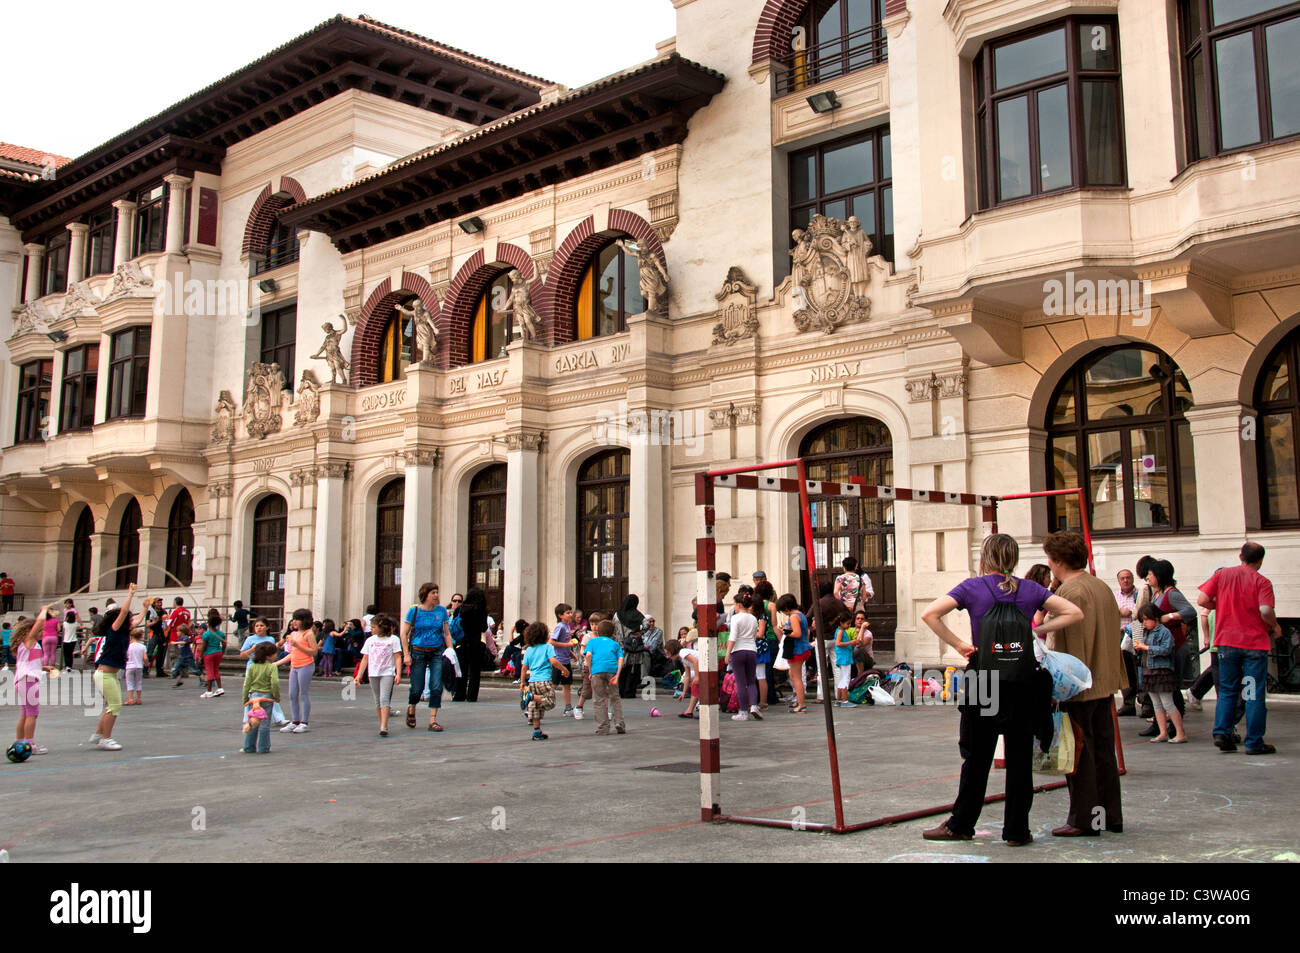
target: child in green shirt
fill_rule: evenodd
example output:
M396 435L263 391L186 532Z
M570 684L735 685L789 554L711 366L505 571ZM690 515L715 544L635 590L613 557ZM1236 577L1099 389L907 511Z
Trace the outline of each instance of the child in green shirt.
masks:
M246 753L268 753L270 749L270 734L271 722L266 711L266 701L278 702L280 698L279 676L274 661L277 650L273 641L256 644L253 652L252 661L246 672L243 691L243 701L245 708L245 738L242 751ZM255 717L251 711L255 708L259 709L264 717Z

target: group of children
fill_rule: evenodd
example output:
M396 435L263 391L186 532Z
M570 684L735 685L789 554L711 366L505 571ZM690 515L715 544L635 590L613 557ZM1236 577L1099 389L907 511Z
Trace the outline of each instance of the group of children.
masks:
M582 721L585 701L595 701L596 735L609 735L611 720L618 735L627 731L618 688L619 678L625 662L624 647L614 638L616 626L601 613L593 613L587 618L590 628L584 641L582 631L573 631L573 608L562 602L555 607L556 626L551 631L542 621L529 624L523 634L524 645L520 673L521 706L532 729L532 740L545 740L549 737L540 728L546 712L557 706L556 685L561 687L566 713ZM578 704L572 706L572 685L576 677L581 677Z

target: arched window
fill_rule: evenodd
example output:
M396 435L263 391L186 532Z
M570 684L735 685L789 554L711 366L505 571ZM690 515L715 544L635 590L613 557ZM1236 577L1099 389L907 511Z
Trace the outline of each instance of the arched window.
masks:
M882 25L887 0L813 0L807 6L791 38L792 59L789 73L778 78L777 90L779 94L829 80L883 61L887 58L887 37Z
M278 219L270 230L268 240L261 250L261 254L249 257L253 264L253 275L259 274L299 260L300 247L296 228L281 223Z
M628 574L630 451L619 449L602 452L588 459L579 470L577 485L578 540L577 604L586 611L617 609L627 592Z
M92 545L92 536L94 532L94 519L89 507L83 507L74 529L69 587L69 591L75 593L88 587L90 582Z
M582 277L575 303L575 319L576 339L581 340L618 333L627 330L627 316L646 312L647 304L640 291L639 265L636 259L625 252L616 241L610 243L593 256Z
M124 588L133 583L138 583L140 547L140 530L142 523L141 511L138 502L132 497L123 513L119 527L118 539L115 588Z
M859 561L859 571L869 578L876 596L867 604L877 651L892 651L897 614L894 519L894 505L890 500L810 497L810 512L814 538L817 583L832 581L842 570L842 560L851 555ZM805 459L809 480L845 482L857 476L872 485L893 485L892 437L885 423L865 416L832 421L816 428L801 441L799 455ZM805 605L816 596L813 582L805 571L801 582Z
M253 579L251 587L251 608L265 618L273 631L277 630L283 617L287 542L287 502L280 495L271 495L261 500L256 506L253 519Z
M1256 385L1254 401L1258 416L1256 442L1263 524L1269 528L1300 525L1300 488L1297 481L1297 432L1300 428L1300 401L1295 383L1300 372L1300 328L1290 333L1274 350L1267 361Z
M386 484L380 492L377 503L376 521L375 588L374 602L382 613L400 617L402 580L401 576L404 533L404 478L397 478Z
M485 288L479 300L474 317L471 322L468 344L468 363L475 363L505 356L505 347L512 339L513 326L509 311L511 284L508 277L508 271L502 271Z
M193 525L195 516L192 498L188 491L182 488L169 513L168 526L165 586L189 586L193 580L192 564L194 541Z
M1055 392L1048 415L1047 483L1049 490L1078 487L1083 477L1089 502L1091 528L1096 534L1192 530L1198 525L1192 439L1184 411L1194 404L1186 376L1162 351L1143 345L1122 345L1092 353L1070 370ZM1048 498L1049 529L1076 530L1081 526L1076 497Z
M471 481L469 500L469 546L468 555L469 577L466 587L476 587L484 590L490 614L500 620L503 609L504 585L501 554L504 550L507 495L507 468L505 464L497 464L486 468L475 475Z

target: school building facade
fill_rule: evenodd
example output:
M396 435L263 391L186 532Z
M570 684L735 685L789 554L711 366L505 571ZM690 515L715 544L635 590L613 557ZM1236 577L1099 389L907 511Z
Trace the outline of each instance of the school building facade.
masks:
M1300 400L1300 106L1300 4L1250 0L948 0L674 0L678 29L651 60L574 90L367 18L336 17L48 175L34 167L0 168L0 326L0 566L16 578L27 607L70 594L95 603L128 584L203 605L244 601L275 617L300 604L337 620L373 602L396 613L429 578L449 592L480 586L498 618L547 618L554 602L613 609L631 591L667 631L686 623L697 587L695 473L803 455L811 478L993 495L1084 485L1103 575L1150 553L1171 559L1186 590L1235 557L1246 536L1265 544L1282 617L1300 616L1300 493L1296 471ZM940 504L813 498L818 566L855 554L874 582L873 623L885 654L928 663L951 658L919 624L919 609L970 572L983 530L979 509ZM762 568L780 591L807 592L796 501L780 494L718 492L716 564L740 578ZM1005 502L999 525L1021 539L1025 567L1050 529L1079 525L1077 504Z

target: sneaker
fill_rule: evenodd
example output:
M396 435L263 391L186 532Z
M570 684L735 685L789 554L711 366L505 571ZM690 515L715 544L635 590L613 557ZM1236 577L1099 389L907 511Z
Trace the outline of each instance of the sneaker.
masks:
M97 744L101 740L102 736L98 733L95 733L90 736L87 743L93 745Z
M570 705L566 705L563 714L566 715L571 715L574 710L574 706Z
M212 697L218 697L223 695L227 692L222 688L218 688L212 693Z
M281 733L288 733L295 732L297 727L296 723L289 722L279 729Z
M199 697L204 699L208 699L213 697L213 693L210 691L204 691Z
M731 716L731 720L744 722L749 720L749 716L748 712L740 712L736 714Z
M114 751L122 750L122 746L110 737L101 739L96 746L101 750Z
M1203 711L1203 706L1202 701L1189 691L1186 697L1186 707L1188 710L1199 711Z
M755 707L750 710L749 714L751 719L763 721L763 717L757 707Z
M625 726L617 726L616 729L617 734L626 734L627 730Z
M532 734L532 740L547 740L549 736L545 734L539 729L535 729Z
M183 681L179 681L172 685L173 689L179 689L184 687Z
M309 731L309 726L305 723L300 723L292 727L293 733L305 733Z
M48 748L33 742L31 745L30 755L43 755L48 754Z
M576 720L583 720L584 716L583 708L579 706L574 708L573 713L573 718Z

